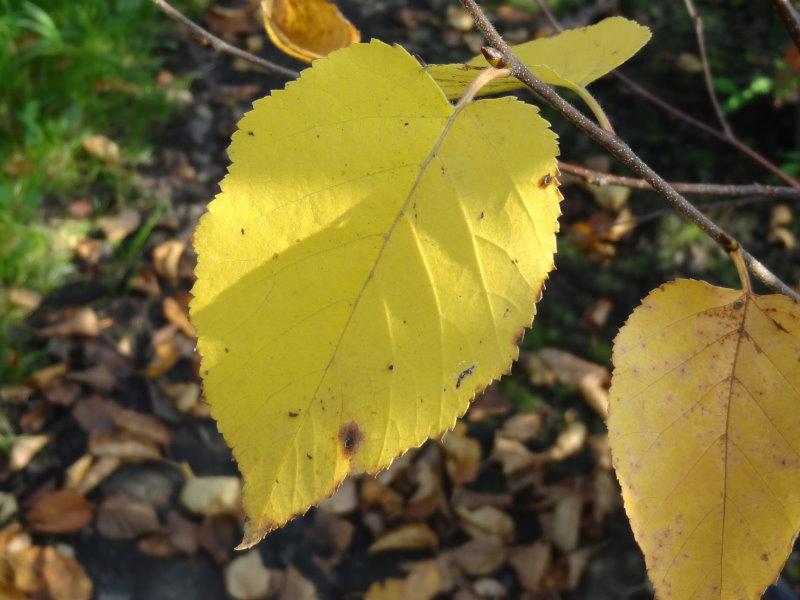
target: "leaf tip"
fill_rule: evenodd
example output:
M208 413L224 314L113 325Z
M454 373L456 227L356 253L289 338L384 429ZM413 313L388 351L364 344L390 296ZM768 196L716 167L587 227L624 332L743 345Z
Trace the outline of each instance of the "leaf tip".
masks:
M245 520L243 538L241 542L235 548L236 551L242 551L250 549L260 542L266 535L276 528L275 524L269 521L262 519L256 524L249 518Z

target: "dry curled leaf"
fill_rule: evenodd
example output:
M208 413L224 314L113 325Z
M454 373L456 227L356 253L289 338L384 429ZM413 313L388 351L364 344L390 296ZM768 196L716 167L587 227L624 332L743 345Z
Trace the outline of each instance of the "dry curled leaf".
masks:
M285 53L306 62L323 57L335 50L349 46L360 41L360 33L342 14L334 3L325 0L262 0L265 28L272 42Z

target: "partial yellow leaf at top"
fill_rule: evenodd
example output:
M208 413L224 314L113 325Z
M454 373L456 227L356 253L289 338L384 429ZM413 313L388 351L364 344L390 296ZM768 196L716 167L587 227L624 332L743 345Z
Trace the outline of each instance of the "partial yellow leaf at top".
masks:
M384 470L401 453L451 428L476 394L509 369L553 263L560 198L556 177L557 138L535 108L511 98L478 101L456 110L423 68L405 50L375 41L338 51L318 61L296 81L256 103L240 122L229 152L232 164L194 237L198 263L190 317L197 328L205 390L211 410L245 477L243 502L248 518L243 546L248 546L333 492L349 472Z
M586 95L585 86L618 67L634 55L649 41L651 34L650 29L624 17L610 17L594 25L576 29L567 30L552 37L533 40L512 47L515 54L535 75L546 83L571 89L582 96ZM443 89L448 98L458 98L477 74L488 66L483 56L477 56L465 64L430 65L429 70L431 75ZM495 94L521 88L523 84L513 77L494 80L480 91L479 95Z
M633 531L643 551L657 598L664 600L759 600L767 586L775 581L792 548L800 520L800 306L783 295L761 296L689 280L679 280L654 290L633 313L615 341L613 357L614 371L610 394L609 437L613 457Z
M308 62L325 56L335 50L344 48L360 41L360 33L335 5L327 0L262 0L265 28L272 42L282 51L300 60Z

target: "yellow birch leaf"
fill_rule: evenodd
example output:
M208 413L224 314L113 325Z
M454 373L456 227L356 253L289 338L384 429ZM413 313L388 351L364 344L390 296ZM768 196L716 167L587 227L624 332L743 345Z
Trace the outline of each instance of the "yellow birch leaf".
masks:
M335 5L327 0L262 0L262 8L265 28L270 39L280 50L300 60L307 62L323 57L335 50L344 48L360 41L360 33Z
M767 586L775 581L791 550L800 519L800 306L781 294L761 296L690 280L679 280L652 291L635 310L615 340L613 361L615 366L610 394L609 440L627 511L636 538L644 553L657 598L661 600L759 600Z
M548 84L572 89L591 104L591 98L585 90L585 86L618 67L634 55L649 41L651 34L649 29L623 17L610 17L594 25L565 31L549 38L541 38L513 46L514 53L536 76ZM432 65L428 67L430 74L443 89L448 98L458 98L477 74L489 66L483 56L477 56L465 64ZM495 94L525 87L515 77L508 77L492 81L480 91L479 95Z
M197 329L206 397L245 479L243 503L248 517L243 546L247 546L333 492L349 472L383 470L401 453L452 427L476 393L509 369L553 262L560 197L555 177L557 140L536 108L511 98L474 102L457 112L423 68L403 49L375 41L335 52L305 71L298 81L260 101L242 118L229 151L232 164L193 239L199 260L190 317Z

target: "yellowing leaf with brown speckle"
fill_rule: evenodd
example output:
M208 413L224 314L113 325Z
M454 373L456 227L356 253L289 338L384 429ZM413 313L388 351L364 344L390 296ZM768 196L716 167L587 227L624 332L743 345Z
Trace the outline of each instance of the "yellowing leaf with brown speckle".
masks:
M614 344L614 371L610 393L609 440L626 507L636 538L642 549L659 600L758 600L767 586L776 580L800 525L800 321L800 307L785 295L761 296L690 280L677 280L650 293L621 330Z
M190 317L197 330L206 398L244 476L243 504L249 518L244 545L248 545L332 493L349 472L384 470L399 454L452 427L476 393L509 369L553 263L560 197L555 177L557 140L535 108L511 98L483 100L454 108L425 70L403 49L375 41L341 50L319 60L296 81L258 102L242 120L230 146L231 167L193 239L199 260Z
M307 62L323 57L335 50L349 46L360 41L360 33L342 14L336 6L327 0L262 0L265 28L272 42L282 51L300 60Z

